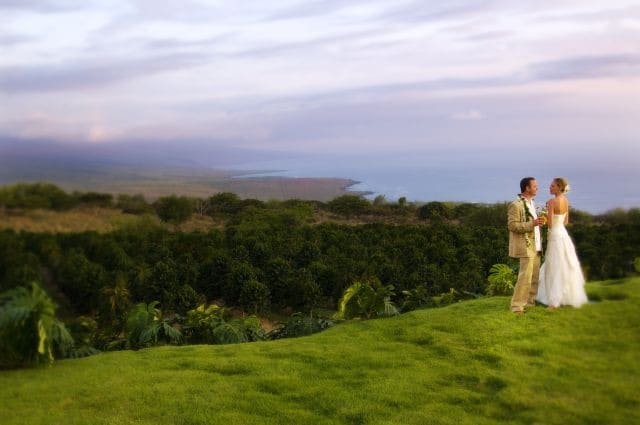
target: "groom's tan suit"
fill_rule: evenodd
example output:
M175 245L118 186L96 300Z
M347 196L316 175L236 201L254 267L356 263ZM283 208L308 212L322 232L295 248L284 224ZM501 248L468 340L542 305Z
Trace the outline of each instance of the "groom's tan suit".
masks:
M515 312L520 311L524 311L527 305L534 305L537 293L540 265L540 253L536 250L535 229L533 218L527 216L523 200L519 197L509 205L508 212L509 246L509 256L520 260L518 279L514 289L514 293L511 302L511 310ZM536 214L532 210L531 214Z

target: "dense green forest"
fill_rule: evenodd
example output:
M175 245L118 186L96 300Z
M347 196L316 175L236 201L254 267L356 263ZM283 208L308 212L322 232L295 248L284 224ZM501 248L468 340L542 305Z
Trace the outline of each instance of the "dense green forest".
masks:
M179 223L195 213L218 217L225 226L204 232L180 232L145 221L110 232L54 233L17 232L11 229L0 232L0 293L39 282L60 307L59 314L89 345L102 349L128 346L121 338L134 308L144 303L147 314L171 318L166 331L177 322L183 326L187 317L206 316L205 306L212 304L240 309L248 314L311 312L320 309L336 310L341 296L354 282L367 282L375 288L386 288L385 295L396 305L406 309L432 305L434 298L446 294L450 301L487 294L487 274L494 263L515 264L507 256L506 203L485 205L431 202L418 205L402 199L392 203L379 196L372 202L357 196L343 196L326 203L298 200L263 202L221 192L205 200L173 196L150 203L140 196L81 193L68 194L52 184L21 184L0 188L0 208L13 211L35 208L62 210L88 205L119 209L131 214L157 214L164 222ZM590 280L624 277L634 272L634 261L640 254L640 210L617 210L598 216L572 210L571 233L586 274ZM259 337L259 325L245 323L244 341ZM317 222L312 218L321 212L336 219ZM192 341L213 340L199 333ZM300 322L300 316L294 316L294 324Z

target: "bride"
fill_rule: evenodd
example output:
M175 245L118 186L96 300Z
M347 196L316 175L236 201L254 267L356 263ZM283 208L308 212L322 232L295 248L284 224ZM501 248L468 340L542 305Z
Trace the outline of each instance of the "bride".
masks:
M552 180L550 187L550 193L555 196L547 202L548 226L548 240L544 263L541 267L540 272L537 300L552 309L562 305L570 305L574 307L579 307L588 301L584 288L585 282L579 261L572 241L565 227L568 222L569 203L565 195L569 188L567 180L559 177Z

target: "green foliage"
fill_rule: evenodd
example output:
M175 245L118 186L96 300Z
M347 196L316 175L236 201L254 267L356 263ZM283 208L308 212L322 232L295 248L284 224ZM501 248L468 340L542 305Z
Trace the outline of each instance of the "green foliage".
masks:
M442 202L434 201L433 202L429 202L422 206L417 210L418 217L423 220L430 220L434 221L447 220L453 218L453 209L450 204Z
M143 195L139 194L133 195L123 194L119 194L117 198L116 207L122 210L122 212L129 214L134 214L139 215L153 212L153 207L149 204L147 202Z
M265 333L260 324L260 321L254 316L243 318L233 319L227 310L214 304L209 305L208 307L203 304L195 309L188 311L184 325L184 331L189 343L221 344L227 344L238 343L261 340L265 339Z
M636 257L634 261L634 268L636 272L636 273L640 273L640 257Z
M513 293L514 286L517 280L517 274L512 267L506 264L494 264L489 271L487 293L492 296L501 295L509 295Z
M270 297L269 298L270 293L269 288L263 283L255 279L248 279L243 282L241 287L238 301L242 308L254 314L264 310L268 305Z
M124 274L118 274L114 286L103 288L103 293L106 298L104 301L106 302L106 315L109 319L109 323L116 329L122 329L124 326L127 312L130 306L130 292L128 288L128 284Z
M113 195L109 193L87 192L81 193L76 191L73 195L76 199L79 204L87 206L92 206L96 207L109 208L113 207Z
M438 307L443 307L455 303L464 299L464 295L458 291L454 288L450 288L449 291L441 294L439 296L433 297L434 304Z
M180 331L173 326L171 320L162 317L162 311L157 308L158 302L155 301L148 304L144 303L140 303L136 305L129 311L127 320L125 346L126 348L137 349L156 345L162 342L173 344L178 344L182 342L182 335Z
M404 297L403 303L401 307L401 311L404 312L415 310L419 308L433 306L434 302L425 285L420 285L412 289L408 290L401 291Z
M67 328L73 339L74 345L72 349L68 352L67 357L75 358L86 357L101 352L94 347L96 341L98 326L97 328L97 323L93 318L85 316L81 316L67 323Z
M67 297L76 311L83 314L99 308L100 300L102 296L102 291L107 282L108 276L103 266L87 259L83 252L77 249L70 249L62 259L59 266L56 271L56 281L58 286Z
M63 210L68 209L74 206L74 199L63 190L55 185L47 183L35 183L31 184L21 183L13 185L0 187L0 205L10 209L22 208L23 209L33 209L40 208L44 209Z
M182 223L191 217L194 208L192 200L183 196L178 197L178 196L173 195L171 196L161 197L152 204L156 212L162 221L168 222L174 224L178 224Z
M394 294L392 285L383 286L378 279L368 279L354 282L350 287L346 289L340 301L338 310L335 315L335 319L350 319L358 317L368 319L381 316L390 316L398 314L398 311L391 299Z
M374 199L372 203L374 206L378 207L386 205L387 203L386 197L383 195L377 195Z
M369 212L371 205L367 200L359 196L353 195L343 195L328 202L328 206L331 212L348 217L351 217L364 214Z
M238 213L242 208L242 202L236 194L228 192L222 192L211 196L208 200L208 213L211 215L232 215Z
M55 357L64 357L73 347L73 340L63 323L55 317L56 305L38 284L33 282L30 289L19 287L0 294L0 368L24 366L42 363L52 363Z
M281 326L273 330L268 334L270 339L275 339L290 338L304 336L320 332L333 326L334 322L329 319L317 317L314 317L312 313L306 315L299 312L291 315L287 321Z

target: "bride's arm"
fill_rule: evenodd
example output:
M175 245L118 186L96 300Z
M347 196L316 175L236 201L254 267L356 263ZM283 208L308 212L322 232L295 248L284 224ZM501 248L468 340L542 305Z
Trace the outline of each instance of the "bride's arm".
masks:
M550 199L547 203L547 224L548 228L551 228L553 224L554 199Z
M566 226L569 222L569 204L567 204L567 211L565 215L564 222L564 223Z

